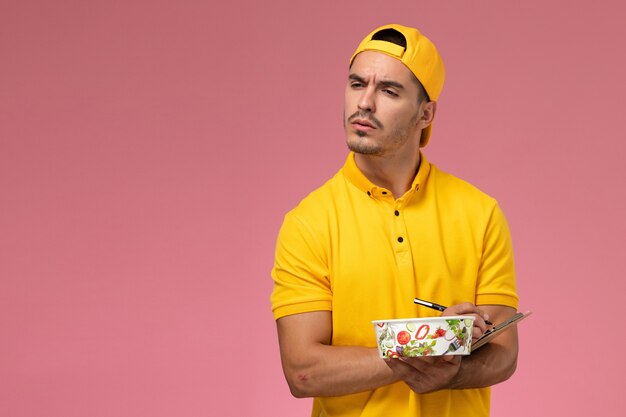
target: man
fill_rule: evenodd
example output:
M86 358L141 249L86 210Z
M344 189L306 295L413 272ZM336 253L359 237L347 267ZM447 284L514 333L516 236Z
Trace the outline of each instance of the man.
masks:
M277 326L283 369L292 394L297 397L314 397L312 416L440 416L485 416L489 414L490 386L509 378L515 370L517 354L517 329L506 332L469 356L447 356L432 358L379 359L372 320L433 316L435 311L413 304L415 296L449 306L443 315L475 314L474 338L486 331L485 319L498 323L515 314L518 302L510 237L506 221L496 201L469 184L439 170L419 151L429 140L444 78L444 65L434 45L416 29L391 24L375 30L363 40L352 57L345 94L344 125L350 153L344 166L332 179L308 196L286 216L278 238L275 264L272 274L275 283L271 299Z

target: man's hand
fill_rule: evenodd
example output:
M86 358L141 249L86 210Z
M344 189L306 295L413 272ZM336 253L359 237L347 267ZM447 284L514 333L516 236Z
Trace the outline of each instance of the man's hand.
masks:
M485 320L489 320L489 315L473 304L469 302L458 304L446 308L441 316L473 315L475 318L473 325L472 339L474 341L481 337L486 332L488 327Z
M426 393L442 389L447 388L460 369L461 361L461 356L446 355L448 356L430 357L402 357L385 360L390 369L398 376L416 393Z

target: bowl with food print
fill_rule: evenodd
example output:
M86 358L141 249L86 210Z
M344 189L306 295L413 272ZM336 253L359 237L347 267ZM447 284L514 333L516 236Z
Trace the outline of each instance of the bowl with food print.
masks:
M436 317L378 320L372 322L376 333L379 354L381 358L414 357L452 355L467 355L471 353L472 332L474 316L442 316Z

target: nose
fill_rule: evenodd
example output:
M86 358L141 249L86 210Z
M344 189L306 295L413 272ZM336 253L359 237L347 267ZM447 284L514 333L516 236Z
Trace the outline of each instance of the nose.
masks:
M360 98L359 96L358 109L369 112L375 112L376 109L375 104L375 87L370 85L363 89Z

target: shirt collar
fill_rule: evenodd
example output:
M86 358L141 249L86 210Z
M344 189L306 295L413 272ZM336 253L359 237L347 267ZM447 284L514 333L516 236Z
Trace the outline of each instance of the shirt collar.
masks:
M342 169L342 172L349 182L356 186L360 190L372 197L376 197L380 195L391 195L390 191L376 185L369 180L360 170L357 166L354 157L354 152L350 152ZM424 154L420 152L420 166L417 174L414 179L410 188L405 195L416 192L427 180L430 170L430 164Z

